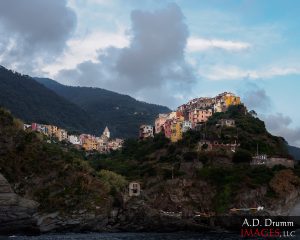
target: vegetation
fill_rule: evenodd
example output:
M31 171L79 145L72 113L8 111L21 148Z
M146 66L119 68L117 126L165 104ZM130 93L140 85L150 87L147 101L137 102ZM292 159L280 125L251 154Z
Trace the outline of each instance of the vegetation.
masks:
M106 183L101 176L97 178L97 174L81 156L79 152L63 149L60 145L50 144L44 141L42 135L32 132L24 132L20 126L20 122L14 119L10 113L0 108L0 171L8 180L13 185L15 190L18 194L27 196L39 202L41 211L57 211L68 212L77 209L84 209L95 210L95 206L100 206L99 211L104 211L106 207L110 202L110 189L106 188Z
M108 126L113 136L127 138L134 137L135 139L138 135L138 129L141 124L153 124L154 120L159 113L171 112L167 107L138 101L128 95L124 95L103 89L98 88L80 87L76 87L66 86L49 79L40 78L36 78L36 80L59 95L67 99L87 112L91 119L97 120L92 125L92 132L99 135L101 130L106 126Z
M6 69L0 66L0 106L10 110L15 116L26 122L35 122L47 124L53 124L66 129L71 132L79 132L90 133L100 135L105 127L108 126L114 137L120 137L124 138L137 137L140 124L151 124L159 113L171 111L166 107L161 106L138 101L131 97L102 89L82 87L71 87L62 85L52 80L37 78L35 79Z
M206 125L202 132L209 139L217 139L222 142L227 143L237 142L240 143L240 148L248 151L252 154L256 153L258 148L259 153L264 154L272 155L287 156L288 154L287 146L285 141L283 138L274 136L269 133L266 129L264 122L259 119L256 115L250 112L248 114L246 107L243 105L239 105L235 106L230 106L227 112L214 114L209 120ZM236 128L226 127L217 127L216 124L221 119L234 119L236 123Z
M89 131L90 129L89 123L91 119L86 112L79 107L53 92L29 77L6 69L0 66L0 105L8 109L17 117L26 122L35 122L53 124L71 130Z

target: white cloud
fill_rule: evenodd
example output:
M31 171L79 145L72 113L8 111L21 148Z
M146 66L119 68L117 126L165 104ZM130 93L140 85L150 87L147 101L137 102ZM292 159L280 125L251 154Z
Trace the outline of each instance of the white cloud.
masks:
M245 42L231 41L219 39L209 39L193 37L188 38L187 46L187 50L190 52L194 52L203 51L211 49L221 49L229 51L239 51L248 49L252 46L250 44Z
M84 37L79 38L73 38L68 41L66 50L62 54L55 63L48 65L43 68L43 71L48 73L52 77L56 74L63 69L70 69L83 62L88 61L97 62L98 52L99 50L104 49L110 47L122 48L128 46L129 42L128 36L125 33L125 29L121 28L116 32L112 33L100 31L95 31L89 34Z
M226 65L216 65L214 66L205 66L198 70L198 74L202 77L209 80L230 80L253 79L266 79L274 77L290 75L300 75L300 67L270 67L260 70L248 70L242 69L236 66Z

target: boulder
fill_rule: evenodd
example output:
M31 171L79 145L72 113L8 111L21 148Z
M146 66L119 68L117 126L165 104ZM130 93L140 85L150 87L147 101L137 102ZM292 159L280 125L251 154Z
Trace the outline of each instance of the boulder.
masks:
M0 174L0 234L19 233L34 233L39 231L37 226L36 221L33 216L36 212L39 204L36 202L19 196L19 195L15 194L7 180L6 180L2 174Z

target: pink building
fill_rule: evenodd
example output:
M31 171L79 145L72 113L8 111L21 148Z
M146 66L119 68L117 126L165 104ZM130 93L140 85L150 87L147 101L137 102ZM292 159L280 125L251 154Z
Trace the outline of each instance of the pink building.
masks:
M171 126L172 126L173 119L170 119L166 120L166 121L164 125L165 137L167 138L171 138L172 132Z
M164 125L166 121L168 118L169 114L159 114L158 118L155 119L155 133L157 134L164 130Z
M38 129L38 124L36 123L32 123L31 126L32 131L37 131Z
M207 121L209 117L211 117L213 113L211 109L205 110L199 109L195 109L189 112L189 120L192 124L194 128L197 123L203 123Z

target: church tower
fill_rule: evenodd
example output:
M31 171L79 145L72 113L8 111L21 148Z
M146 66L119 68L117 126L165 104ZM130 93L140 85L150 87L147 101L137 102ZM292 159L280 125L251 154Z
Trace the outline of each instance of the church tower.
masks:
M102 135L108 137L106 138L110 138L110 132L107 126L106 126L104 130Z

